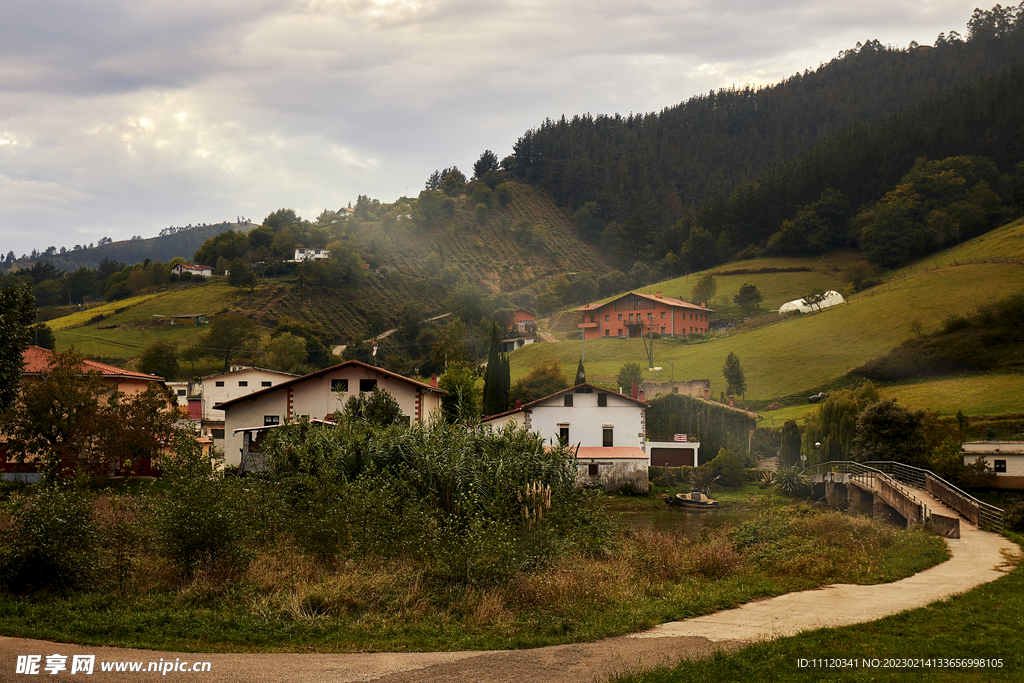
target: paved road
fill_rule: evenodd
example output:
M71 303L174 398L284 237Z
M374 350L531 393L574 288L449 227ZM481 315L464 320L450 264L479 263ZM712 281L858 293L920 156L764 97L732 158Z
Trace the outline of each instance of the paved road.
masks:
M69 656L77 654L96 655L96 672L84 680L100 682L115 681L187 680L205 683L344 683L370 680L385 683L592 683L626 671L679 662L685 658L706 658L718 650L735 650L750 642L792 635L805 630L871 621L949 597L1002 576L1003 551L1017 553L1020 549L1001 536L981 531L961 521L962 539L949 540L951 560L908 578L888 584L870 586L834 585L750 603L733 610L659 626L646 632L589 643L513 651L430 653L318 654L190 654L89 647L0 637L0 681L26 681L34 679L14 674L18 655L39 654ZM100 673L100 661L156 661L210 661L209 673ZM939 514L954 514L935 499L924 501ZM76 679L64 672L46 679Z

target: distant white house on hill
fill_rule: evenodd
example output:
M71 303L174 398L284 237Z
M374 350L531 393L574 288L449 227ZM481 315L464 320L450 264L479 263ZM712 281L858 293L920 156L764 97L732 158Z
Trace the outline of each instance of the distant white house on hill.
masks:
M210 277L213 273L212 267L199 264L178 263L171 268L171 272L178 275L181 275L185 273L190 273L194 276Z
M295 249L295 252L293 262L300 262L310 260L320 260L327 259L331 256L329 250L323 249L312 249L301 247Z
M829 291L825 293L825 298L820 302L815 303L813 307L806 304L804 299L800 299L788 302L782 305L778 311L779 315L792 312L808 313L845 303L845 299L837 291Z

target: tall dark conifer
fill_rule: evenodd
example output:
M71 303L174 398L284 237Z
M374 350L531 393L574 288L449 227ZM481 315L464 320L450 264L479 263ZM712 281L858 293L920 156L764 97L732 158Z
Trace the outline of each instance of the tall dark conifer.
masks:
M500 330L497 324L492 324L491 336L483 394L483 411L485 415L491 415L503 412L508 409L508 395L511 384L510 379L510 369L507 354L502 351Z

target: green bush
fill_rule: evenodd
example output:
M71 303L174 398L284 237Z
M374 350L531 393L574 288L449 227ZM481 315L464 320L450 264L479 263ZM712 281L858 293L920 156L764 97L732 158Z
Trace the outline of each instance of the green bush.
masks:
M489 583L544 562L569 549L598 553L607 543L611 529L597 510L595 495L576 486L576 467L570 452L562 449L545 450L543 440L522 429L474 429L437 422L426 426L384 428L364 423L349 423L337 428L297 425L274 430L263 445L272 467L270 476L281 485L293 532L300 547L326 560L339 557L355 559L396 556L415 557L424 563L431 578L441 582Z
M165 493L155 504L154 526L160 550L185 576L205 569L226 578L247 565L250 558L246 548L247 528L243 514L244 493L239 480L227 480L215 472L208 457L203 454L199 445L191 435L180 434L175 437L173 454L165 457L162 464L164 476L168 483Z
M10 518L10 526L3 534L3 545L0 551L0 579L11 591L28 592L45 589L68 590L85 587L93 578L97 563L97 530L94 517L92 496L83 489L69 483L45 483L32 492L13 495L4 507Z

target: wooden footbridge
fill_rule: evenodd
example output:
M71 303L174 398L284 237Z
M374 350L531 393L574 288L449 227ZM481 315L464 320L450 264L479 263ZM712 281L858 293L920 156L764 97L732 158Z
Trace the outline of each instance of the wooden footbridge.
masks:
M831 461L815 466L811 478L814 498L824 498L827 504L834 507L889 520L906 526L927 525L940 534L952 538L960 538L959 525L962 518L979 528L1000 532L1003 526L1003 510L978 500L930 471L891 461L877 461L862 463L847 461Z

